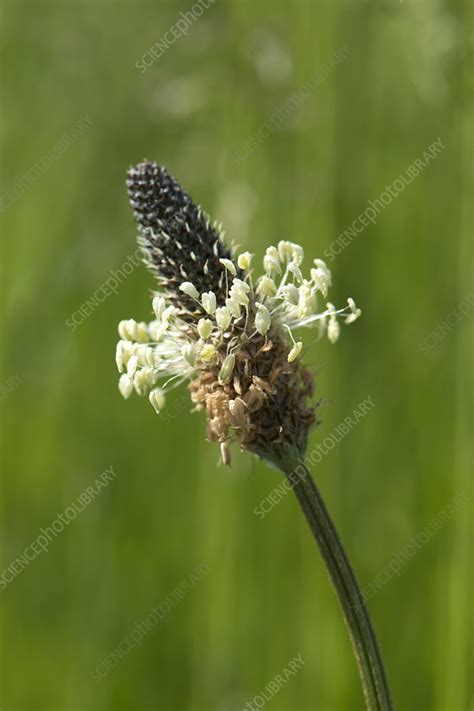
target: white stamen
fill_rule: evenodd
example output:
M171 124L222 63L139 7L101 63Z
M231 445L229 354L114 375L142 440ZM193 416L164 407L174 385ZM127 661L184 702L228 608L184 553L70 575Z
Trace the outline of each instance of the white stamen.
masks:
M234 318L238 319L241 315L241 311L239 302L234 298L227 298L226 301L226 305L230 311L230 312Z
M350 314L346 317L345 322L347 324L353 323L361 314L361 309L357 308L354 300L350 297L347 300L349 307L351 310L351 314Z
M192 298L198 300L199 298L199 294L195 286L190 282L183 282L179 287L180 290L187 295Z
M273 259L278 262L279 260L279 255L278 250L275 246L271 245L266 250L266 255L267 255Z
M155 410L157 414L160 414L161 410L165 407L165 396L161 388L154 388L149 394L149 400L151 404Z
M122 320L119 324L118 330L120 337L124 340L132 341L136 340L137 332L137 326L136 321L132 319Z
M262 298L271 298L277 294L277 289L274 280L267 276L262 276L258 282L256 291L258 295Z
M327 332L328 338L331 343L335 343L339 336L340 330L340 326L335 316L330 316L329 320Z
M231 260L224 258L222 258L218 261L235 277L237 273L237 271L235 265Z
M138 395L142 396L146 395L149 387L154 384L155 378L154 374L153 369L149 368L143 368L136 371L133 377L133 385Z
M133 384L131 380L128 375L124 374L120 376L118 388L121 394L127 400L131 394L133 390Z
M166 307L166 301L164 297L160 296L155 296L152 303L153 310L158 320L161 320L162 314Z
M198 322L198 327L197 325L198 332L200 336L203 340L207 340L211 334L213 329L213 324L211 320L205 318L201 318Z
M281 268L278 260L272 256L268 254L266 254L263 259L263 267L267 275L272 275L281 274Z
M116 362L119 372L122 372L124 367L127 363L130 356L132 352L133 346L132 342L125 340L121 340L117 343L116 350Z
M299 266L303 263L304 259L304 252L303 248L299 245L295 243L291 243L292 253L292 258L297 265Z
M208 314L212 315L216 310L216 296L214 292L210 291L211 292L204 292L201 297L202 304L204 309Z
M316 289L320 291L326 299L328 288L331 286L332 282L331 272L330 271L323 260L315 259L314 264L316 265L316 269L312 268L311 271L311 277Z
M292 305L297 306L300 300L300 293L297 287L292 284L290 284L284 287L283 287L282 291L284 299Z
M248 270L251 264L254 255L249 252L244 252L238 256L237 262L239 267L243 270Z
M232 288L234 288L245 293L249 293L250 291L250 287L248 283L236 277L233 280Z
M229 297L232 301L233 300L238 304L242 306L247 306L249 303L249 299L246 290L239 285L235 283L235 279L233 284L230 290Z
M231 321L231 314L230 309L227 306L216 308L215 316L217 325L220 330L225 331L228 327Z
M170 306L166 307L163 312L161 318L162 323L164 324L168 324L172 316L176 314L177 310L174 306L170 305Z
M126 323L126 329L129 335L129 340L136 340L137 338L137 329L138 331L137 322L133 319L129 319Z
M287 262L291 260L293 255L292 244L290 241L285 240L281 240L278 244L278 252L279 258L281 262Z
M289 270L294 276L299 283L303 283L303 276L301 270L295 261L289 263L288 268Z
M291 329L304 326L318 326L320 335L327 329L328 339L334 344L341 330L337 317L342 316L349 325L362 314L352 298L348 298L346 308L338 309L330 302L324 311L318 311L317 291L326 299L331 282L331 273L323 259L315 259L309 278L305 279L301 268L304 257L303 248L292 242L282 239L277 246L269 246L264 257L265 274L256 280L257 284L255 289L249 274L243 279L237 277L237 266L245 272L249 270L254 255L249 252L242 253L235 259L219 259L225 270L226 305L217 307L217 289L200 294L193 282L185 281L178 287L182 292L202 306L209 318L193 317L192 308L184 321L180 309L170 304L165 296L157 293L151 302L156 319L147 324L130 319L121 321L118 328L121 341L117 344L115 356L117 367L120 373L119 390L128 399L134 388L139 395L147 395L156 411L160 411L164 403L164 389L174 380L173 387L192 377L196 367L202 368L216 360L219 352L227 343L227 355L222 361L218 377L221 385L232 377L241 345L259 334L265 337L273 326L286 328L293 343L287 357L290 364L302 354L303 343L294 339ZM255 303L255 330L250 322L249 303ZM202 268L205 277L209 278L212 273L206 260ZM239 320L239 329L233 329L233 319ZM182 278L187 279L186 272L181 268ZM190 256L199 263L199 255ZM213 253L218 257L217 243ZM162 387L156 387L157 381L161 381ZM245 322L241 315L245 308Z
M266 335L271 326L271 317L267 307L263 304L256 302L257 312L255 318L255 327L258 332L262 335Z
M320 269L325 272L331 277L331 273L324 260L318 259L314 259L314 263L317 269Z
M136 355L134 355L130 357L130 358L127 365L127 373L129 377L133 377L137 369L138 365L138 359Z
M147 324L143 322L139 322L138 324L137 322L136 335L136 340L142 343L145 343L149 341L149 337L148 328Z
M186 363L192 367L194 367L195 363L195 350L193 344L187 344L182 347L181 352L182 356Z

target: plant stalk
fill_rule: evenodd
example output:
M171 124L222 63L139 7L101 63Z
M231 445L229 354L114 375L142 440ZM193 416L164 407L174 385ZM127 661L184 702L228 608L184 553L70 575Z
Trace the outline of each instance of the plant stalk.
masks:
M393 711L393 704L381 653L363 596L356 578L322 497L307 467L301 457L287 453L280 457L279 466L287 477L296 496L326 564L328 572L334 586L350 636L358 667L367 708L370 711Z

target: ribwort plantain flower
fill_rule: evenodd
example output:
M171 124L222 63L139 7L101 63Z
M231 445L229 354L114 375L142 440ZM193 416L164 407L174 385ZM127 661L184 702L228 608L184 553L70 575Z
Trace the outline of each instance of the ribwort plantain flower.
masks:
M351 298L345 308L337 309L329 302L322 306L331 285L331 273L322 259L315 259L308 275L303 274L304 253L301 246L289 241L268 247L263 258L263 273L257 277L251 267L255 255L245 252L235 255L225 246L217 228L165 169L153 162L145 161L129 170L127 183L131 205L138 225L138 238L147 265L158 280L160 289L152 295L153 319L148 323L129 320L120 321L116 360L120 373L119 390L126 399L134 391L141 396L147 396L157 412L162 411L167 390L189 380L192 400L198 409L206 409L209 439L220 444L224 462L230 462L229 442L235 440L245 449L271 460L279 446L289 445L304 452L309 429L316 420L315 406L309 402L313 392L312 378L301 362L303 343L294 336L300 327L317 326L320 337L324 332L333 344L339 336L338 318L344 317L347 324L353 322L361 313Z
M166 392L187 380L195 407L206 411L209 439L220 444L223 462L230 464L229 442L236 440L241 447L275 464L285 475L296 496L320 550L339 599L353 645L368 710L373 711L393 711L393 707L383 662L362 593L322 498L305 462L308 432L317 419L312 376L302 363L303 342L297 334L302 327L317 326L319 338L325 333L332 344L339 338L341 316L348 324L356 320L361 313L351 297L340 310L327 300L332 278L327 265L318 258L305 273L303 247L286 240L267 248L263 261L263 273L257 276L252 267L255 256L249 252L236 254L225 246L219 231L165 168L147 160L130 169L127 182L130 200L138 226L138 238L146 263L158 281L159 288L152 296L153 319L148 322L121 320L116 354L120 391L126 399L134 392L147 397L158 414L165 407Z

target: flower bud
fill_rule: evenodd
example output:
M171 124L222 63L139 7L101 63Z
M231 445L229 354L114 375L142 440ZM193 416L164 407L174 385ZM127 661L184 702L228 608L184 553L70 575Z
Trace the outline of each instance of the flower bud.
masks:
M216 351L215 347L211 344L205 344L202 348L200 354L202 360L206 362L209 362L213 360L216 355Z
M270 328L271 324L271 317L269 312L266 306L260 303L256 303L257 312L255 318L255 327L258 332L262 335L266 334Z
M222 383L226 382L230 377L234 369L235 363L235 355L229 353L225 358L222 364L219 375L219 381Z

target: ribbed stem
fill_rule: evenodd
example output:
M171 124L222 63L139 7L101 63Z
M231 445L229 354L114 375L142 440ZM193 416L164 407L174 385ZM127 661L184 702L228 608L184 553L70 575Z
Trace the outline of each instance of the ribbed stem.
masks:
M393 705L379 645L359 585L321 495L307 467L299 457L286 454L280 458L279 465L287 477L302 509L325 562L343 612L344 619L348 628L360 675L367 708L370 711L393 711Z

